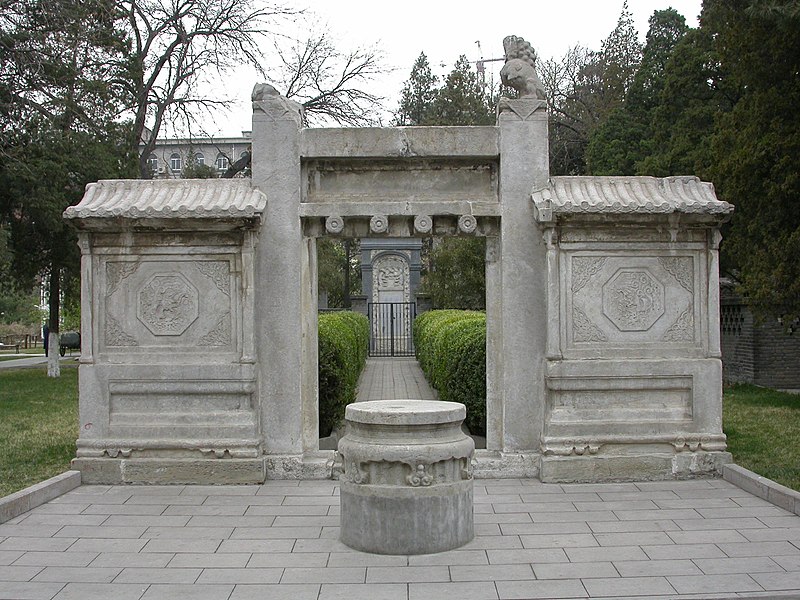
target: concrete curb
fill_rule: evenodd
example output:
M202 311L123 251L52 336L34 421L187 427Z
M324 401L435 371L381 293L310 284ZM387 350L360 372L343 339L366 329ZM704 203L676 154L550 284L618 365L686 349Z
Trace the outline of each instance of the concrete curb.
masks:
M777 483L735 464L728 464L723 466L723 478L736 486L777 506L800 516L800 493Z
M31 486L0 499L0 523L3 523L21 514L39 506L81 485L81 475L79 471L71 470Z

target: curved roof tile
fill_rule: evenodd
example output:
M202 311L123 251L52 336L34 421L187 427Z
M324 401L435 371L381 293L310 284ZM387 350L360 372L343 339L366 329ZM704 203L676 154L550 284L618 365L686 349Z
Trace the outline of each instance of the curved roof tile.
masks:
M200 180L104 180L87 185L85 194L79 205L67 207L63 217L73 219L100 218L129 218L133 219L160 218L246 218L260 215L266 207L266 196L253 187L249 179L204 179Z
M532 192L532 199L535 205L537 221L548 221L559 215L589 213L609 213L646 214L687 213L714 215L728 215L734 210L733 205L717 199L712 184L700 181L696 176L681 176L661 178L640 176L603 177L564 176L551 178L549 187Z

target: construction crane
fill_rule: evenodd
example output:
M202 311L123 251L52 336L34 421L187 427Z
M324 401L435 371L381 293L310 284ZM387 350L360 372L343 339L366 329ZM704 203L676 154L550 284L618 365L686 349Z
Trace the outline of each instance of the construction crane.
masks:
M483 59L483 53L481 47L480 41L479 40L475 42L478 47L480 54L481 58L478 60L473 62L476 66L476 70L482 87L485 87L485 63L494 62L505 61L505 57L501 58L497 58Z

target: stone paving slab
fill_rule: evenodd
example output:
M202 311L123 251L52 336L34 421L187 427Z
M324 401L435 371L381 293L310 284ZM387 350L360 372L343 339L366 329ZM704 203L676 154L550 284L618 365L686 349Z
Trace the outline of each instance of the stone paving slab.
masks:
M536 480L475 480L477 538L458 550L427 556L386 556L355 552L338 541L338 483L331 481L269 481L259 486L82 486L0 525L0 599L89 600L93 598L246 600L252 598L409 600L453 597L461 599L568 598L800 598L800 516L766 503L723 480L676 482L575 485L543 484Z
M359 380L356 401L406 399L437 400L438 396L428 383L416 359L412 358L369 358Z

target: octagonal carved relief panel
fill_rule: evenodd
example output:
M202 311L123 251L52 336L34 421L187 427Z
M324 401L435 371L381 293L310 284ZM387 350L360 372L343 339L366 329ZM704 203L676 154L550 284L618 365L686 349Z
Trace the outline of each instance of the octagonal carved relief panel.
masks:
M665 313L665 297L663 285L646 269L641 269L620 269L610 278L602 288L603 312L608 319L621 331L646 331Z
M177 273L154 274L138 292L137 311L137 316L141 323L155 336L178 336L184 333L193 322L199 317L199 295L197 289L182 275Z

